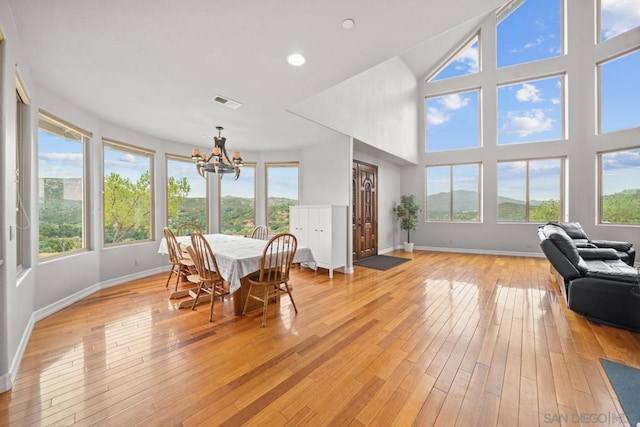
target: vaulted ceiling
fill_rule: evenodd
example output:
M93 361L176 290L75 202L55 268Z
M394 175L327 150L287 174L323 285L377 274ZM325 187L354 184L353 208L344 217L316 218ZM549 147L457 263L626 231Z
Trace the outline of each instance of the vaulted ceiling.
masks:
M336 131L289 112L291 107L391 58L399 57L418 79L476 27L481 17L503 4L505 0L457 0L446 2L438 0L347 0L335 1L295 0L247 1L197 0L62 0L10 0L24 56L35 82L63 99L104 120L164 139L186 144L208 146L216 125L225 126L224 133L237 150L259 150L289 149L321 143L337 136ZM292 52L302 53L308 61L302 67L291 67L284 58ZM235 110L210 101L217 94L243 104ZM347 17L355 20L353 28L344 30L342 23Z

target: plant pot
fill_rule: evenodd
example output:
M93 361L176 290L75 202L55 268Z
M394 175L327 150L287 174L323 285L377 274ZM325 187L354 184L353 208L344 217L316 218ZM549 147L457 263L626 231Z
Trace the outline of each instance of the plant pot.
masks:
M404 251L407 252L411 252L413 251L414 243L412 242L403 242Z

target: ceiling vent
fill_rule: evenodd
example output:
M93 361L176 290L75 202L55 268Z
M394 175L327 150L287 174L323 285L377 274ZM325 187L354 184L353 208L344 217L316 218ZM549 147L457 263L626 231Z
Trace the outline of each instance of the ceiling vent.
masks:
M212 102L218 103L232 109L238 109L241 105L243 105L238 102L232 100L219 95L217 95L212 98Z

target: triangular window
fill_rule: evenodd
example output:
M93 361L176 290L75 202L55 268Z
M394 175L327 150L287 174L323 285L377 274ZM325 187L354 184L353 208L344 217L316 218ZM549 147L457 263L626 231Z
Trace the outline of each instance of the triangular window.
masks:
M479 71L479 36L477 35L467 43L448 61L440 68L438 69L428 81L435 81L453 77L476 73Z

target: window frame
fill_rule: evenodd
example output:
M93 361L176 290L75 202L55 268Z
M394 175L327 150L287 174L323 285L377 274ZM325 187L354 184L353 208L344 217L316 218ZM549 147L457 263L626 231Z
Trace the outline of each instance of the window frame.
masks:
M297 204L300 204L300 161L293 161L289 162L264 162L265 184L265 223L268 228L270 234L274 232L269 225L269 172L270 168L291 167L296 167L298 172L297 193Z
M640 127L640 122L634 126L616 129L605 132L602 129L602 81L602 65L618 60L628 55L635 54L633 53L640 55L640 43L632 48L620 51L613 55L603 59L596 61L595 65L596 81L596 93L597 99L595 104L596 112L596 118L595 122L597 127L595 130L597 136L603 135L607 135L619 132L627 131L631 129L635 129Z
M25 228L24 217L28 220L27 213L24 203L25 197L24 148L24 122L25 110L29 104L28 99L24 90L18 77L16 75L16 180L16 230L15 234L16 244L16 265L17 273L21 272L25 266L24 260L29 258L25 256Z
M603 211L602 213L603 205L603 177L602 156L607 154L627 152L626 151L640 150L640 145L637 146L600 151L596 153L596 169L597 173L596 194L596 224L606 226L616 226L639 227L640 223L625 223L603 222Z
M497 160L496 165L496 224L541 224L544 222L534 221L530 221L530 212L531 208L530 201L530 162L549 160L560 160L560 179L559 186L560 198L559 202L560 206L560 218L557 220L564 220L566 217L566 185L567 179L566 174L568 157L565 155L562 156L542 157L527 158L504 160ZM521 221L506 221L498 219L499 209L499 203L500 197L499 186L498 165L501 163L516 163L518 162L526 162L525 188L526 192L525 207L525 220Z
M256 174L257 172L257 162L243 162L243 166L241 168L241 175L243 169L248 168L253 168L254 173L253 186L253 201L254 205L253 214L253 220L254 228L257 224L257 178ZM222 185L223 179L218 179L218 214L218 229L221 233L223 232L222 227ZM264 209L267 209L266 205Z
M426 77L424 80L425 83L436 82L443 80L453 79L453 78L473 75L478 74L482 71L482 56L481 29L475 31L471 37L467 38L465 42L458 45L452 51L445 61L441 62L439 66L435 67L433 71L428 72ZM438 74L447 68L467 49L477 42L478 44L478 70L473 73L468 73L444 78L437 80L433 80Z
M564 70L559 73L537 75L533 75L515 80L509 81L501 81L496 84L496 110L495 114L496 120L496 139L495 143L497 147L502 147L525 144L532 144L543 143L551 141L564 141L568 140L568 133L567 118L568 114L567 107L567 71ZM502 87L511 86L548 79L557 77L560 78L561 86L560 93L561 97L560 108L560 114L561 126L559 139L539 139L528 141L523 141L508 143L500 143L499 138L500 132L498 120L500 115L499 96L499 89Z
M424 152L429 154L451 152L463 150L469 150L480 149L484 146L483 139L483 125L482 121L483 113L483 103L482 86L473 86L471 87L463 86L455 90L434 94L425 95L423 104L424 114ZM429 140L428 136L429 130L427 100L433 98L440 98L468 92L477 92L477 118L478 136L477 134L478 145L471 147L450 148L438 150L429 149Z
M165 174L166 178L165 187L165 224L169 226L169 214L168 210L169 204L169 179L171 175L169 173L169 160L178 161L191 164L195 171L196 167L194 161L189 157L181 155L165 153ZM206 180L205 189L205 226L202 231L209 230L209 195L210 193L209 188L210 182L205 174L205 178L200 178Z
M447 164L427 165L425 167L425 203L424 218L425 222L438 223L483 223L482 200L482 161L477 162L451 163ZM453 194L454 182L454 167L459 166L468 166L470 165L477 165L478 169L477 184L478 184L477 193L478 197L477 200L478 206L477 204L478 220L462 220L454 219L454 198ZM428 219L428 213L429 208L428 201L428 168L438 168L441 167L449 167L449 194L451 195L449 198L449 220Z
M137 146L111 139L102 137L102 178L101 182L102 202L102 207L101 211L102 219L102 247L106 249L110 248L151 242L156 240L156 232L155 228L156 220L155 191L155 150ZM108 243L105 240L105 174L105 148L108 146L115 151L119 151L139 156L149 156L150 191L150 237L147 239L128 242Z
M43 257L38 249L39 263L42 263L70 256L91 250L90 219L89 212L90 194L89 190L90 186L88 166L90 160L89 151L90 141L93 136L92 133L69 122L41 108L38 112L38 133L43 130L63 137L64 129L77 133L81 138L83 161L82 184L83 188L81 193L83 198L82 203L82 247L76 250L65 252L55 255ZM48 124L48 128L42 126L43 118ZM56 132L56 129L63 129L61 133ZM40 179L40 175L38 172L38 183ZM40 235L38 235L38 242L40 242ZM38 221L40 224L40 219L38 216Z

